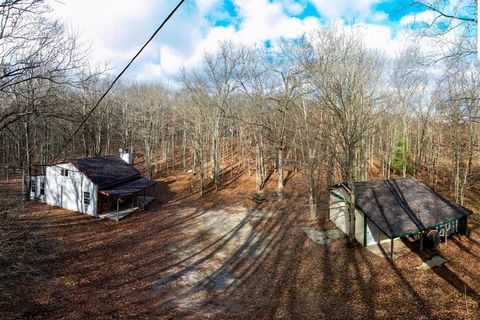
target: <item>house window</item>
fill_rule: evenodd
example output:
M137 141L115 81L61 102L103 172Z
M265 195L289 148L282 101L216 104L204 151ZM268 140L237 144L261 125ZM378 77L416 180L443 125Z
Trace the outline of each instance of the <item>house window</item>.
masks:
M36 181L34 181L31 186L31 192L35 194L36 192Z
M40 184L40 195L44 195L45 193L45 184L46 183L42 182Z
M66 176L67 178L68 174L68 170L66 169L61 169L61 174L62 176Z
M83 200L84 204L88 204L86 205L90 204L90 200L91 200L90 196L90 192L84 192L83 195Z

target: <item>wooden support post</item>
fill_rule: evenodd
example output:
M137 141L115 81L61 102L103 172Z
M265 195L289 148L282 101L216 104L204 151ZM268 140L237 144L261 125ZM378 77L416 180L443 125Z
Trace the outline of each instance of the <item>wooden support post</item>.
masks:
M22 187L22 209L24 209L24 205L26 197L25 188L25 171L23 167L21 170Z
M120 203L118 198L117 201L117 221L119 221L119 203Z
M445 244L447 244L448 234L447 224L444 225L445 239Z
M465 223L466 225L465 230L465 234L468 238L469 234L468 221L469 220L468 215L466 218L465 216L465 221L466 219Z
M423 229L420 233L420 251L423 251L423 239L424 241Z
M391 238L391 259L393 263L394 260L394 238Z

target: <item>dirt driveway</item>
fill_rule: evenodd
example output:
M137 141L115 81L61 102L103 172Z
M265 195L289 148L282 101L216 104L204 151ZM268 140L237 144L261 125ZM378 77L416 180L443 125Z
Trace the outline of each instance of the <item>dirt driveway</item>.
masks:
M148 212L138 212L119 222L98 220L79 214L34 203L21 219L22 225L28 228L42 246L35 259L27 262L32 269L16 279L16 294L2 311L3 317L61 318L75 319L94 318L239 318L308 318L313 319L326 318L474 318L479 314L480 270L480 238L478 234L479 220L472 221L472 238L453 238L437 252L448 260L443 266L424 271L415 268L434 253L419 254L411 252L401 255L394 264L360 247L347 249L344 240L336 240L327 245L317 245L304 234L302 227L325 228L323 224L310 222L302 199L295 196L268 201L258 206L248 201L248 197L233 190L197 200L179 192L164 200L162 205Z

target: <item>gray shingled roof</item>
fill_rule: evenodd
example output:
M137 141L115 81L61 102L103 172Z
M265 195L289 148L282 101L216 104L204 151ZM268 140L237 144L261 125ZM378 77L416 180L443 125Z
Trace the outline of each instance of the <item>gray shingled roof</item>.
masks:
M145 189L150 187L156 183L152 181L144 178L135 178L137 179L127 181L113 186L99 192L106 195L117 198L123 198L128 197Z
M358 182L355 184L356 204L379 228L391 238L397 237L421 230L429 228L470 215L472 211L458 204L448 200L421 182L413 178L407 178L403 179L377 180Z
M71 162L75 167L89 178L92 182L101 187L118 183L135 178L140 176L140 172L132 165L129 164L120 158L120 156L112 155L102 156L86 158L71 160Z

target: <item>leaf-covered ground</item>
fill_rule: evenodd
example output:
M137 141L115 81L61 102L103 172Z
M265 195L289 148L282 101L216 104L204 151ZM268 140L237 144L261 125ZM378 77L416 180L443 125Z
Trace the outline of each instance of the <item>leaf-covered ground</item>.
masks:
M201 200L189 194L189 184L185 176L160 180L159 194L162 202L146 212L137 212L119 222L101 220L32 202L13 229L21 230L33 248L29 255L22 254L22 271L12 272L8 302L0 305L2 318L22 317L83 319L88 318L240 318L304 318L308 319L357 318L373 319L404 318L426 319L477 318L480 313L480 252L479 219L470 219L471 237L452 237L446 245L442 244L436 252L419 252L414 245L393 263L375 255L361 247L347 248L345 240L337 240L326 246L317 245L305 235L301 228L307 226L320 230L331 226L322 220L310 222L305 201L296 191L292 182L282 198L272 192L267 201L257 204L249 199L251 184L240 181L217 193L210 193ZM443 266L424 271L415 268L435 254L440 254L448 260ZM324 203L320 215L325 214L327 207ZM8 274L10 266L5 265L4 273Z

